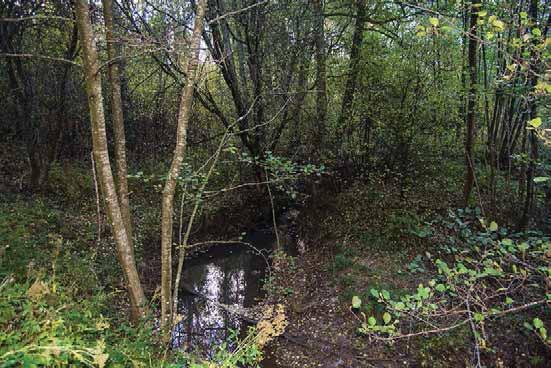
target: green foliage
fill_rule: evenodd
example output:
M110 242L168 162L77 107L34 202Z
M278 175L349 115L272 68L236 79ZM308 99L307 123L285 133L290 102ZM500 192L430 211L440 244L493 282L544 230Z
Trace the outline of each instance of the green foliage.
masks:
M79 203L83 203L95 197L95 190L91 168L78 164L72 163L62 165L58 164L54 164L50 170L48 182L48 190L50 194L55 196L72 205Z
M430 235L430 227L423 223L420 217L415 213L408 210L400 210L392 213L390 216L384 233L388 240L392 241L395 240L400 240L405 237L413 235L419 238L425 238Z
M4 278L13 273L19 279L24 279L30 267L44 265L50 262L53 249L49 240L49 236L60 227L61 217L59 211L51 208L44 202L39 200L30 203L19 200L0 203L0 278Z
M518 312L533 306L545 305L551 298L547 291L547 281L551 274L547 258L551 251L551 243L549 238L538 232L510 233L503 227L499 227L493 220L487 228L484 220L476 216L476 212L458 210L458 214L450 213L450 221L445 221L441 224L444 228L456 231L461 244L460 248L455 246L455 242L442 246L442 258L435 259L432 264L433 278L426 284L419 284L416 290L395 298L386 290L371 289L370 293L391 317L383 315L383 320L366 318L359 328L360 333L372 335L401 336L399 320L405 318L408 322L416 321L418 334L423 336L428 329L434 333L459 327L470 321L481 326L487 321ZM526 327L536 332L543 342L549 343L545 326L541 318L534 318L531 323L525 323ZM456 314L453 326L449 327L448 317ZM457 303L465 308L462 312L457 312ZM485 340L480 340L480 344L485 344ZM483 226L477 230L477 224ZM477 339L481 339L477 332Z
M198 361L196 357L190 356L185 357L182 363L191 368L234 368L241 367L260 368L259 362L263 359L263 354L255 340L257 333L256 328L250 328L246 337L240 340L237 331L232 330L227 341L216 347L212 358L207 361Z
M104 314L113 297L102 293L86 296L78 289L64 286L53 281L36 279L25 282L17 282L12 278L5 278L0 286L0 327L3 332L0 336L0 367L19 366L20 362L26 367L51 366L89 366L100 367L148 366L156 351L154 339L151 328L147 325L136 327L129 326L124 317L116 319L109 318Z

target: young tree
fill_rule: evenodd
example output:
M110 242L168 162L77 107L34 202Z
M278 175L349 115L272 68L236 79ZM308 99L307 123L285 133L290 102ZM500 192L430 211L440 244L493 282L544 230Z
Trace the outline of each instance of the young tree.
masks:
M128 292L130 297L132 318L135 320L143 316L146 302L142 286L137 270L133 252L126 229L115 186L108 150L105 122L100 67L95 38L90 19L88 0L75 0L75 8L80 40L83 53L83 66L85 74L85 80L91 123L93 153L97 170L102 186L108 216L112 226L119 259L126 280Z
M312 2L314 10L314 37L315 49L316 71L316 80L317 98L316 105L317 109L318 131L315 144L320 148L322 147L326 128L327 110L327 105L328 101L327 96L326 58L326 50L324 30L324 25L325 17L323 11L323 4L322 0L315 0Z
M467 99L466 134L465 135L465 149L466 171L463 192L463 201L465 206L467 206L472 190L475 178L474 173L473 149L475 137L475 126L477 103L477 81L478 77L477 58L477 49L478 45L477 38L477 28L478 14L479 10L476 3L470 5L470 17L468 35L468 59L469 81L469 87Z
M355 23L350 53L350 58L347 78L341 104L341 111L338 120L338 127L342 132L350 130L346 128L353 126L350 122L352 107L360 70L361 53L361 49L363 41L365 24L367 19L366 14L367 9L367 4L365 0L355 0L356 10Z
M206 9L206 0L198 0L195 22L189 46L191 50L186 69L186 81L182 91L178 115L176 142L171 165L162 194L161 255L162 266L161 275L161 328L165 333L170 332L170 326L172 319L172 246L173 224L173 206L177 181L185 155L188 124L191 113L195 85L197 78L197 69L199 61L201 36L203 28L203 21ZM180 60L184 60L184 55L180 51Z
M131 220L128 189L127 176L128 176L126 154L126 143L123 113L123 106L121 90L121 78L119 66L120 61L120 57L119 53L120 45L114 37L115 27L114 23L113 4L113 0L102 0L104 18L106 30L107 56L109 60L108 73L111 92L110 96L111 108L111 117L113 126L114 136L115 160L117 172L117 187L119 203L127 235L130 248L134 251L133 242L133 234Z

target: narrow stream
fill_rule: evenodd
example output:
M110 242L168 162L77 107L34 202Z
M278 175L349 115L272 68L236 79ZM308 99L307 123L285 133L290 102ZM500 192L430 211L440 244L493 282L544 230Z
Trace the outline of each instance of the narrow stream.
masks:
M247 323L227 311L218 305L186 291L190 289L207 296L209 300L224 304L242 307L249 307L255 304L263 295L262 285L267 269L266 259L250 247L243 245L219 245L211 248L205 253L186 262L185 270L182 277L182 284L186 286L180 291L181 295L178 307L178 312L184 319L177 325L173 333L173 347L199 353L203 356L211 357L216 352L216 348L228 339L231 330L236 330L242 338L248 328ZM265 256L271 251L275 242L275 238L272 228L260 228L249 233L244 240L263 252Z

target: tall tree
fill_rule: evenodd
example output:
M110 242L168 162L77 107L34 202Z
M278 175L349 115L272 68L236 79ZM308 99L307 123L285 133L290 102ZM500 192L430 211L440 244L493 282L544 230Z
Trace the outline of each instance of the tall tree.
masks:
M528 99L527 106L528 113L531 120L536 119L538 114L537 112L536 93L535 88L537 84L540 66L538 59L538 53L536 48L538 39L535 29L541 32L538 26L538 0L530 0L528 15L530 31L533 38L533 44L531 47L528 82L530 95ZM529 162L526 177L526 188L525 199L522 214L519 223L519 228L524 229L528 223L530 211L533 205L534 191L534 179L538 157L538 143L537 136L534 130L530 130L529 134ZM549 27L549 23L544 28L542 35L545 40Z
M161 274L161 328L165 333L169 332L172 316L172 247L173 225L173 211L174 199L177 181L185 155L189 119L192 111L192 104L195 86L197 79L197 70L199 61L201 37L203 29L203 21L207 5L205 0L198 0L194 26L189 45L191 52L185 69L186 81L182 91L178 115L176 143L171 164L162 194L161 252L162 267ZM180 50L180 61L185 60L184 53Z
M85 80L91 123L93 153L99 178L101 182L108 216L112 226L119 259L126 281L131 304L132 319L136 320L144 315L146 301L141 282L137 270L134 256L124 222L117 194L109 157L104 112L100 67L95 38L90 19L88 0L75 0L75 9L80 39L83 52L83 66L85 74Z
M346 130L350 133L347 128L353 125L350 123L352 107L360 70L361 53L361 49L363 41L365 24L367 19L367 4L366 0L355 0L356 15L355 16L355 23L350 52L350 56L348 69L348 73L341 103L341 109L337 125L339 129L343 132Z
M113 0L102 0L104 18L106 31L107 54L109 59L108 72L110 89L111 117L113 126L115 159L117 174L117 188L119 203L127 235L130 248L134 251L133 240L133 235L130 210L127 176L126 141L124 122L123 106L121 90L121 78L119 65L121 61L121 57L119 52L121 45L116 39L115 34L115 30L113 4Z
M317 98L316 102L318 131L315 144L320 148L324 145L323 144L325 134L327 114L327 105L328 101L327 92L326 61L326 47L324 29L324 25L325 21L323 1L321 0L313 0L314 16L315 20L314 25L315 61L316 59L316 80Z
M468 59L469 85L467 100L467 107L465 141L465 161L466 169L463 192L463 203L467 207L473 186L475 177L474 170L473 149L475 137L475 126L477 103L477 82L478 78L477 57L477 49L478 45L477 38L477 25L479 8L478 7L479 4L472 3L469 10L470 16L468 35L468 48L467 55Z

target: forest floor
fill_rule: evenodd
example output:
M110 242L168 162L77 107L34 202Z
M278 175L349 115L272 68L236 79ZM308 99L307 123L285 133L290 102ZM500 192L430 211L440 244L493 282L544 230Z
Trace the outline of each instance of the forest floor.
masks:
M296 367L467 367L473 356L473 339L470 329L458 329L452 333L405 340L392 344L373 341L359 334L360 316L351 309L351 298L357 294L367 303L371 287L399 293L414 288L431 277L424 256L435 251L437 238L423 236L433 217L444 216L456 207L458 175L429 175L407 184L402 176L375 177L337 182L331 179L319 186L300 209L296 224L297 237L305 250L295 257L279 253L274 259L271 279L267 284L267 303L282 303L286 305L288 326L285 334L268 347L263 367L291 368ZM98 233L94 187L87 167L56 166L52 169L48 197L21 194L20 180L15 176L0 180L1 197L0 206L0 257L10 255L10 263L0 261L0 275L16 275L22 286L14 290L0 289L14 300L26 294L31 279L47 279L53 268L56 284L63 286L59 301L46 310L46 317L28 314L20 321L30 328L22 334L35 338L37 328L54 314L68 323L54 335L72 339L82 334L71 320L73 311L57 308L86 299L92 307L82 307L83 321L77 324L84 332L104 325L103 316L109 317L116 328L98 331L83 343L90 344L105 337L113 361L120 350L144 362L151 360L151 348L157 339L151 332L136 336L136 331L125 325L123 283L109 237L109 230L103 218L101 240ZM551 356L537 339L517 328L517 320L506 320L495 326L487 324L489 348L481 353L486 367L547 367ZM215 239L244 231L255 224L254 220L264 216L266 199L254 198L254 191L218 198L211 211L202 216L201 240ZM138 266L145 279L148 293L153 294L158 275L157 244L158 212L150 210L157 205L155 194L134 184L133 201L136 214L136 242L140 249ZM58 238L64 240L61 253L54 247ZM102 316L99 321L89 316ZM122 355L116 359L127 362ZM10 306L14 311L21 306ZM18 329L12 333L22 335Z
M386 289L398 293L416 288L419 283L427 282L431 275L423 263L423 257L434 250L436 237L419 236L430 219L440 215L446 215L448 210L455 208L453 186L444 179L427 184L423 180L404 195L397 184L384 179L354 184L339 192L326 188L306 205L299 218L299 239L305 243L305 252L297 257L279 256L274 265L274 275L269 287L271 301L287 305L289 324L285 335L272 344L267 356L267 367L289 368L294 367L469 367L473 359L473 339L471 331L467 328L444 334L401 340L391 344L370 340L357 332L362 318L350 308L352 296L357 295L368 301L370 288ZM535 339L516 327L513 319L494 326L488 325L490 346L481 353L486 367L546 367L550 357L549 352Z

